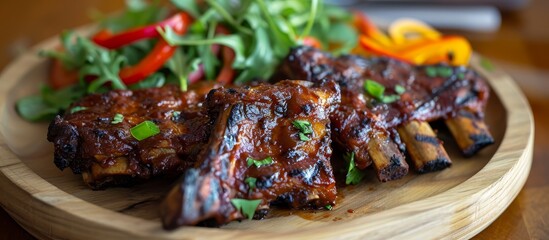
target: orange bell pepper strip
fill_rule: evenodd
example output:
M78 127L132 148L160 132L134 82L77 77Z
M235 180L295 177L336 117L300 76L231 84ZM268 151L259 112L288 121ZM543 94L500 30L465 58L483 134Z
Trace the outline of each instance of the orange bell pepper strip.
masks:
M392 41L389 37L376 27L376 25L372 22L370 20L365 14L359 11L354 12L353 24L358 31L362 34L376 41L383 46L388 47L393 45Z
M464 38L459 36L446 36L436 40L428 40L400 52L399 56L417 64L431 64L443 62L446 62L452 65L468 65L472 52L472 48L468 41Z
M394 51L387 47L383 46L377 42L366 36L362 35L363 36L360 36L359 42L361 47L368 52L378 56L383 56L392 58L400 60L408 63L412 63L410 60L402 56L397 52Z

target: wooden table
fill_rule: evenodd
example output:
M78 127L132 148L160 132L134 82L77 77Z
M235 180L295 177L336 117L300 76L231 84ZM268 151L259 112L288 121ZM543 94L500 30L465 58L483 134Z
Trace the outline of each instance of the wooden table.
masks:
M529 178L520 194L504 213L493 224L474 238L481 239L549 239L549 160L549 146L545 143L549 142L549 31L547 27L549 16L546 11L549 7L549 1L539 0L532 0L529 6L521 11L504 13L502 28L496 33L461 33L470 39L476 51L491 59L511 74L523 89L529 99L535 118L536 130L533 165ZM26 1L0 1L0 8L0 28L3 32L0 36L0 69L4 68L15 56L40 41L67 29L88 23L90 8L105 12L111 12L123 7L123 1L97 0L82 0L78 1L68 0L28 0ZM7 213L0 208L0 239L33 239L33 237L15 223Z

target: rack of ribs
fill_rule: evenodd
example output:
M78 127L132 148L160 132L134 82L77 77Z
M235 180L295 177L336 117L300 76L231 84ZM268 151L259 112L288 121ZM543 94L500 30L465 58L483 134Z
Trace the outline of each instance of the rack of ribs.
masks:
M206 143L210 130L211 122L201 105L206 95L215 85L207 83L196 85L188 92L183 92L176 86L170 86L133 91L129 90L119 90L101 94L90 95L77 102L73 103L69 109L82 109L78 111L68 111L63 115L58 115L51 123L48 130L48 140L54 143L54 164L62 170L68 167L76 174L81 174L85 183L93 189L100 189L110 186L131 185L158 176L178 177L182 172L193 165L202 145ZM139 141L131 135L130 128L146 120L152 121L159 126L160 133L149 138ZM119 122L113 121L117 114L124 116Z
M340 98L338 85L332 82L282 81L276 84L239 88L220 88L209 93L206 103L210 118L216 120L208 142L201 154L195 168L187 171L182 181L170 191L161 206L161 213L164 227L170 229L183 225L194 225L209 221L216 225L243 218L243 214L230 202L236 199L260 199L257 209L261 212L267 210L272 203L283 204L293 208L319 208L336 203L336 187L330 160L332 152L330 123L329 116L339 102Z
M349 55L334 57L327 53L308 47L299 47L292 50L272 79L274 84L256 84L248 86L221 87L210 83L195 84L188 92L182 92L175 86L132 91L120 90L88 96L72 105L65 114L57 116L49 127L48 140L54 143L54 162L60 169L71 168L74 173L82 174L84 181L93 189L132 184L158 176L182 176L161 204L161 218L165 228L172 229L182 225L192 225L208 223L218 225L255 215L243 212L234 201L254 201L253 213L259 218L273 205L280 204L295 208L311 208L316 209L336 204L336 188L332 164L340 166L338 158L332 158L332 146L342 152L353 153L356 166L360 169L373 166L380 181L391 181L402 177L408 173L407 155L415 170L421 173L443 169L451 165L451 160L428 122L443 119L464 154L468 157L494 141L482 119L489 92L488 87L482 78L473 71L464 67L451 67L442 65L414 66L395 60L383 58L366 58ZM131 135L131 128L146 120L156 123L161 133L139 141ZM373 95L364 86L373 81L384 89L382 95L389 97L389 101ZM114 119L119 114L123 119Z
M473 71L464 67L451 67L443 65L423 66L415 66L397 60L385 58L367 58L351 55L336 57L311 47L298 47L293 49L280 66L278 72L273 78L274 82L286 79L300 79L315 82L327 79L336 81L341 86L341 104L331 116L333 139L337 147L347 152L355 152L356 166L361 169L373 165L380 181L388 181L400 178L407 174L408 168L402 152L407 151L416 170L421 173L443 169L451 165L451 160L428 122L443 119L465 156L470 156L494 141L483 120L483 111L489 95L489 89L483 79ZM386 103L371 96L365 89L365 83L368 79L374 81L384 86L386 95L396 97L396 101ZM397 88L402 88L399 94Z

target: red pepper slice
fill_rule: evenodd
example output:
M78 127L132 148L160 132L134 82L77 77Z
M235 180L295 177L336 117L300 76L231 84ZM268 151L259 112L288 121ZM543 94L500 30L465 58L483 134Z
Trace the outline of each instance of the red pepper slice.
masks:
M168 44L163 38L160 38L150 53L146 56L136 65L124 68L120 71L119 75L122 81L126 84L132 84L136 83L152 74L162 67L165 62L172 57L177 48ZM190 17L185 13L179 13L175 15L177 15L181 21L178 23L171 26L176 34L181 34L185 33L190 22Z
M174 28L172 29L186 28L186 25L192 21L190 16L184 12L180 12L169 18L160 22L142 27L134 28L120 33L114 34L108 30L102 30L92 37L92 41L98 45L110 49L116 49L121 47L135 42L140 40L147 39L156 38L160 36L157 30L158 26L163 28L168 27Z
M225 46L222 46L222 55L223 65L217 77L216 78L216 82L218 82L224 84L228 84L232 82L236 74L236 72L233 68L232 66L234 62L235 58L235 54L234 50L229 47ZM218 34L225 35L230 33L227 29L222 26L218 26L216 29L216 33Z
M50 86L54 89L61 89L73 84L78 81L78 71L74 70L69 70L65 68L60 60L56 59L52 59L50 71L49 82Z

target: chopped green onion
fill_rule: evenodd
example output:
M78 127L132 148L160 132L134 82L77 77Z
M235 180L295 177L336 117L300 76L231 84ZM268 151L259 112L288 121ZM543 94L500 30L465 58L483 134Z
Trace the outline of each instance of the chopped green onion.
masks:
M377 99L382 99L385 89L385 87L379 83L370 79L367 79L365 82L364 87L367 93L373 97L374 97Z
M381 100L381 102L386 103L391 103L396 101L401 98L399 97L401 96L395 95L389 95L387 96L383 96Z
M385 90L385 87L379 83L370 79L367 79L364 84L364 87L367 93L370 95L383 103L391 103L397 101L400 97L397 95L389 95L385 96L384 94Z
M441 66L437 68L437 73L439 77L448 78L452 76L453 74L453 69L450 67L445 66Z
M130 132L133 137L139 141L140 141L153 136L159 133L160 133L159 127L154 123L151 121L147 120L135 126L130 129Z
M305 120L296 120L291 124L293 124L295 128L296 128L300 131L299 136L300 140L303 141L308 141L311 139L305 134L309 134L313 133L312 124L309 122Z
M73 114L77 112L82 111L87 109L87 107L80 106L76 106L72 108L71 107L70 113Z
M352 154L347 154L346 157L349 162L349 166L348 171L346 177L346 183L347 185L352 184L357 184L362 180L365 175L364 173L355 166L354 156L354 152L350 153Z
M293 123L294 127L301 131L302 133L307 134L313 133L312 128L312 127L311 123L305 120L294 120Z
M111 124L116 124L120 123L124 120L124 116L122 114L118 113L116 113L111 122Z
M398 94L403 94L406 90L403 86L399 85L396 85L395 88L395 92Z
M331 211L332 209L333 211L333 206L331 205L326 205L325 208L326 209Z
M429 66L425 68L426 75L429 77L435 77L437 76L437 72L436 67L430 66Z
M231 199L231 201L232 205L246 217L250 220L253 218L255 211L259 205L261 201L261 199L253 200L234 198L235 199Z
M256 186L257 178L252 177L248 177L245 179L245 183L248 184L248 185L250 189L251 190L255 188L256 188Z
M249 156L246 160L248 168L249 167L252 165L254 165L259 168L259 167L271 165L273 162L273 161L272 157L268 157L262 160L257 160L250 157Z
M300 140L303 141L309 141L310 139L309 137L304 134L305 133L300 132L299 135Z

